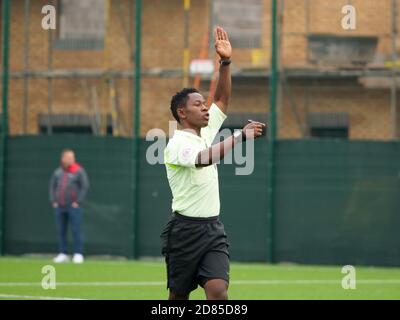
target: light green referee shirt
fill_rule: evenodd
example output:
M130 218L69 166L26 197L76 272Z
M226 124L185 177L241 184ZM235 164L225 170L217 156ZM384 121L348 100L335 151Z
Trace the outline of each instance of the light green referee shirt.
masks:
M195 164L196 158L199 152L210 147L222 124L227 116L221 111L217 105L213 103L209 110L209 119L208 126L201 129L201 137L189 132L181 130L175 130L173 137L170 139L164 151L164 157L169 184L173 195L172 206L172 211L176 211L183 215L193 217L207 217L219 215L220 208L218 174L216 164L201 168L196 168Z

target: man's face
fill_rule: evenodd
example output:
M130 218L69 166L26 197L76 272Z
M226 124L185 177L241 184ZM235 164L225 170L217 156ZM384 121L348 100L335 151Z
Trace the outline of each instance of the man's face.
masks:
M209 117L208 108L206 105L206 101L203 96L199 93L191 93L187 102L186 107L182 108L180 114L181 118L186 120L190 125L199 128L205 127L208 125Z
M61 158L61 163L64 168L68 168L71 165L75 163L75 156L73 152L64 152Z

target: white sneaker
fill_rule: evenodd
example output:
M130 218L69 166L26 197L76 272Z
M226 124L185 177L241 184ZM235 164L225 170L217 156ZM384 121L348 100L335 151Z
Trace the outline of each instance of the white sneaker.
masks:
M73 257L73 262L77 264L79 264L84 262L84 258L82 254L74 254Z
M61 253L59 254L52 260L56 263L64 263L69 261L69 257L65 254Z

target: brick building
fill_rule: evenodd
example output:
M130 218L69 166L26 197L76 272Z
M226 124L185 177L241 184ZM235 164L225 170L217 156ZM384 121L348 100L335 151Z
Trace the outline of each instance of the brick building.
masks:
M12 135L46 133L51 126L53 133L70 131L79 132L110 133L125 136L131 133L133 83L132 78L134 47L134 1L124 0L97 1L56 0L11 0L10 69L11 73L9 107L10 131ZM355 0L350 1L356 10L356 30L344 30L341 23L344 16L341 9L350 2L345 0L280 0L280 55L281 81L278 111L278 136L287 139L316 136L347 137L353 139L391 139L393 135L395 105L391 102L390 85L390 62L392 55L392 1ZM239 127L246 117L268 119L268 79L271 21L269 0L234 1L216 0L192 0L188 20L189 47L190 59L214 57L212 49L205 45L210 26L218 22L226 23L235 42L233 61L233 94L229 120L226 126ZM185 37L185 18L182 0L143 0L142 39L141 135L154 127L168 131L168 121L172 120L169 109L170 96L182 87L182 66ZM51 32L42 28L42 7L51 3L57 8L57 29ZM211 76L201 78L199 86L206 96L212 83ZM192 86L196 77L190 76L189 82Z

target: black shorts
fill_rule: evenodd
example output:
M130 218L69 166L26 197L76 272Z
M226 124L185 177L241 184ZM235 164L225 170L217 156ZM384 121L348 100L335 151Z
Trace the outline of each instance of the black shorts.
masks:
M167 286L173 293L181 295L186 295L197 288L198 284L203 287L208 280L215 279L223 279L229 283L229 254L228 249L229 245L223 224L217 217L205 218L192 218L173 213L161 235L162 243L162 253L165 257L167 268Z

